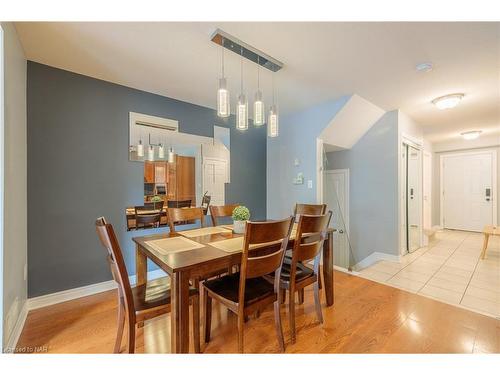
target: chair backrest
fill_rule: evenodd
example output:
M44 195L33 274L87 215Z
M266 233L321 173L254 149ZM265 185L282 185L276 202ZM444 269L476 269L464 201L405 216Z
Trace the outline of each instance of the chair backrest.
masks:
M241 205L237 204L228 204L230 205L218 206L211 206L209 207L213 226L215 226L219 225L218 218L232 216L233 210L237 207Z
M202 198L201 206L203 210L205 215L209 212L208 211L211 199L211 196L205 194Z
M299 215L324 215L326 212L327 205L325 204L305 204L297 203L294 210L294 216Z
M148 202L144 203L144 207L149 210L159 210L164 208L165 201L159 201L155 202Z
M320 269L319 268L320 253L324 242L327 236L327 232L330 221L332 214L332 210L323 215L301 215L297 227L296 234L292 253L291 274L291 282L295 273L296 266L298 262L306 262L313 259L315 260L314 268L315 272Z
M193 202L189 199L190 200L168 200L167 205L168 208L178 208L191 207L191 202Z
M150 226L154 227L158 227L160 224L161 215L163 210L163 203L160 209L156 209L153 202L147 205L141 206L135 206L135 212L136 228Z
M107 223L104 217L100 217L95 221L96 230L101 243L107 251L107 258L113 278L117 283L120 297L124 299L126 309L130 312L135 312L133 302L132 291L127 271L122 252L117 239L112 225Z
M189 208L168 208L168 221L170 229L170 232L175 232L175 223L191 221L198 220L200 221L200 227L204 227L204 218L203 209L200 207Z
M275 272L275 292L277 293L279 289L279 281L281 269L290 234L293 226L293 216L283 220L262 222L247 222L245 231L244 244L240 272L239 299L240 307L244 301L246 280L252 278L260 277ZM263 244L272 250L263 255L259 251L259 244L261 248ZM268 246L274 243L275 247Z

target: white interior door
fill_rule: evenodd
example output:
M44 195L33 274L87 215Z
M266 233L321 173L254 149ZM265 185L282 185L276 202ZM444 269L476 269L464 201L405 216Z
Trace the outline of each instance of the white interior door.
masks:
M442 189L441 193L442 203L442 220L444 228L474 231L481 231L485 225L494 224L494 205L496 182L494 178L494 166L496 162L495 154L491 152L473 152L458 154L442 155L441 171L442 175Z
M333 235L334 241L333 245L334 257L334 264L340 267L349 268L349 244L348 240L349 220L348 198L349 190L349 175L348 170L334 170L332 171L325 171L323 181L323 202L327 205L327 209L332 211L332 216L330 226L338 230Z
M204 158L203 167L203 191L207 193L211 198L210 205L225 205L225 184L227 180L227 164L225 160Z

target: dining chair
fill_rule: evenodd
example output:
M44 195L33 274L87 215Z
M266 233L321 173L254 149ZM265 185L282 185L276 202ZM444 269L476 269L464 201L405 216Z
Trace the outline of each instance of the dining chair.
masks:
M307 204L297 203L295 206L294 211L294 215L298 220L297 215L303 215L301 214L310 215L324 215L326 212L327 205L325 204Z
M175 232L175 224L189 222L199 220L200 222L200 227L204 227L204 218L203 209L200 207L192 207L188 208L167 208L168 216L168 221L171 233Z
M200 284L203 297L204 334L206 343L210 342L212 298L216 300L225 306L237 316L238 338L238 349L241 354L244 350L244 325L246 317L272 303L274 304L275 327L280 350L284 351L285 347L281 322L279 297L280 289L280 276L284 255L293 224L293 217L284 220L264 222L247 222L245 234L243 241L243 250L240 271L236 273L226 275L216 279L207 280ZM259 250L259 245L268 244L273 242L277 243L264 256ZM276 276L274 284L267 281L263 276L274 272Z
M140 206L135 206L135 217L136 229L150 227L154 228L159 227L163 208L157 209L155 207L152 203L148 205Z
M300 215L323 215L326 213L327 205L325 204L312 204L296 203L294 210L294 216L296 224L299 221ZM304 300L304 292L302 289L298 294L298 298L299 304L303 304ZM291 256L290 251L287 251L284 262L290 265L291 261ZM282 295L282 302L284 302L285 295ZM320 282L320 289L321 287L321 280Z
M100 241L107 251L107 258L113 278L118 283L118 329L114 349L115 354L120 352L121 344L125 324L127 320L128 332L127 349L128 353L135 353L136 324L169 312L171 301L171 293L167 277L155 279L144 284L133 287L130 284L124 258L113 228L104 218L100 217L95 222L96 228ZM199 307L199 294L197 288L190 288L189 293L190 303L192 303L194 347L196 353L200 353L200 330Z
M231 217L233 212L236 207L241 206L238 204L228 204L230 205L216 206L212 206L212 204L209 208L213 225L214 226L218 226L219 224L219 218L227 217Z
M328 226L331 218L332 212L330 211L323 215L301 215L298 224L292 254L291 264L284 263L280 275L266 276L269 281L276 282L276 278L280 277L280 288L289 291L289 323L291 335L291 342L294 343L296 339L295 316L295 292L302 293L305 287L310 285L314 285L314 298L317 317L320 323L323 323L319 291L320 273L319 274L322 247L327 235ZM306 265L310 260L314 260L312 269Z
M207 195L207 193L205 193L202 198L201 206L203 210L205 216L206 215L207 215L211 199L211 196Z

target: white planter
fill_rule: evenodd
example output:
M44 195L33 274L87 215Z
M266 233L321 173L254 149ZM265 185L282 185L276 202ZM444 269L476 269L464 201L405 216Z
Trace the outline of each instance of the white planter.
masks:
M245 233L246 221L238 221L234 220L233 223L233 232L238 234L242 234Z

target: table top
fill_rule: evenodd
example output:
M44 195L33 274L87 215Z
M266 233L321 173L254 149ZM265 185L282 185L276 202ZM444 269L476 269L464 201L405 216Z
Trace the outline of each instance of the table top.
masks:
M209 245L209 243L235 238L242 237L245 235L226 231L224 232L194 237L189 237L189 239L204 245L204 247L187 251L164 254L152 247L147 242L155 240L178 236L182 236L182 232L171 233L169 232L152 235L131 238L135 243L147 253L150 258L167 272L171 273L195 267L201 267L205 264L216 261L237 263L241 261L241 256L242 252L228 252ZM290 237L289 244L293 245L294 239ZM329 227L328 232L332 233L336 230Z
M500 227L498 226L486 225L483 230L483 234L484 233L492 235L500 235Z

